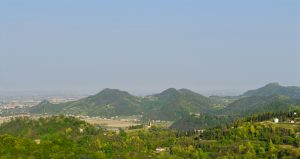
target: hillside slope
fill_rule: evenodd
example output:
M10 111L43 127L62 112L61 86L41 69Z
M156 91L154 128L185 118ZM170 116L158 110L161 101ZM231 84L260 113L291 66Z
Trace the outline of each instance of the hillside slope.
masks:
M186 89L182 89L178 90L171 88L161 92L163 93L153 95L148 97L149 100L144 101L144 105L148 108L148 112L146 115L151 119L156 119L169 120L178 119L191 113L208 113L213 111L214 109L213 107L216 102L206 97Z
M287 111L292 108L297 106L294 106L299 100L292 98L284 96L279 96L273 95L275 96L255 96L245 97L238 100L230 104L223 110L222 111L223 114L234 116L246 116L251 115L256 113L269 112L274 112Z
M286 86L281 86L280 84L276 83L270 83L263 87L255 90L250 90L243 94L242 96L271 96L275 95L284 96L288 96L288 97L300 99L300 87L293 86L289 86L285 87Z
M75 101L65 103L57 104L52 104L48 102L43 102L36 106L30 109L30 113L37 114L43 113L43 111L50 114L71 114L78 115L101 116L105 116L107 117L121 115L134 115L141 112L141 102L140 98L131 95L127 92L122 91L115 89L104 89L104 90L95 95Z

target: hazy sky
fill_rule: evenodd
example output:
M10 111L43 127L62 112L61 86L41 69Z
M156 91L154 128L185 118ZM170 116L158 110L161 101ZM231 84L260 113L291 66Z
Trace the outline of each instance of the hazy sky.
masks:
M249 1L233 0L204 1L196 0L153 0L149 1L137 0L111 0L107 1L93 0L53 0L49 1L33 0L2 0L0 4L0 91L72 91L95 92L107 87L121 89L136 93L155 92L169 87L182 88L187 88L200 92L211 90L242 90L259 87L270 82L279 82L284 85L300 85L300 0L253 0Z

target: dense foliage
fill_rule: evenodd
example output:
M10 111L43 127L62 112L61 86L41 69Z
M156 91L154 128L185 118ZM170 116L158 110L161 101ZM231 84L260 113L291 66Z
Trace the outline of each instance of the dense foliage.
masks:
M201 114L197 115L190 115L182 118L176 121L171 125L171 129L174 129L180 131L188 131L200 129L204 129L213 127L221 125L225 125L231 123L233 120L233 118L229 116L221 116L206 114Z
M227 125L208 129L202 133L191 131L183 133L157 127L153 127L149 129L130 130L125 132L123 129L118 133L101 129L91 125L72 117L56 116L46 118L32 119L27 117L17 118L0 126L0 158L86 158L248 158L300 158L300 142L298 135L300 128L298 124L289 124L288 121L293 120L297 121L299 117L299 112L295 113L282 113L266 113L243 119ZM274 117L278 117L287 123L275 124L271 121Z

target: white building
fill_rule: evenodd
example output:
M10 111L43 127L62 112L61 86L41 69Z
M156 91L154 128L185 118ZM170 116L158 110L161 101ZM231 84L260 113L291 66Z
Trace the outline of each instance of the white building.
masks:
M274 118L274 123L279 123L279 119L278 118Z
M158 147L157 149L156 147L156 153L161 153L167 151L167 148Z
M85 131L81 128L79 128L79 132L82 133Z
M33 141L38 145L40 145L41 141L40 139L37 139Z

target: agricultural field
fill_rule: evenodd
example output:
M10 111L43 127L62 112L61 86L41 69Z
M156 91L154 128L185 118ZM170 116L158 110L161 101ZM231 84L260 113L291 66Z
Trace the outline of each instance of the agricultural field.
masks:
M123 121L114 119L110 119L96 118L87 118L82 120L86 121L87 123L99 125L106 127L123 128L129 127L130 126L139 125L139 123L135 122L127 121Z

